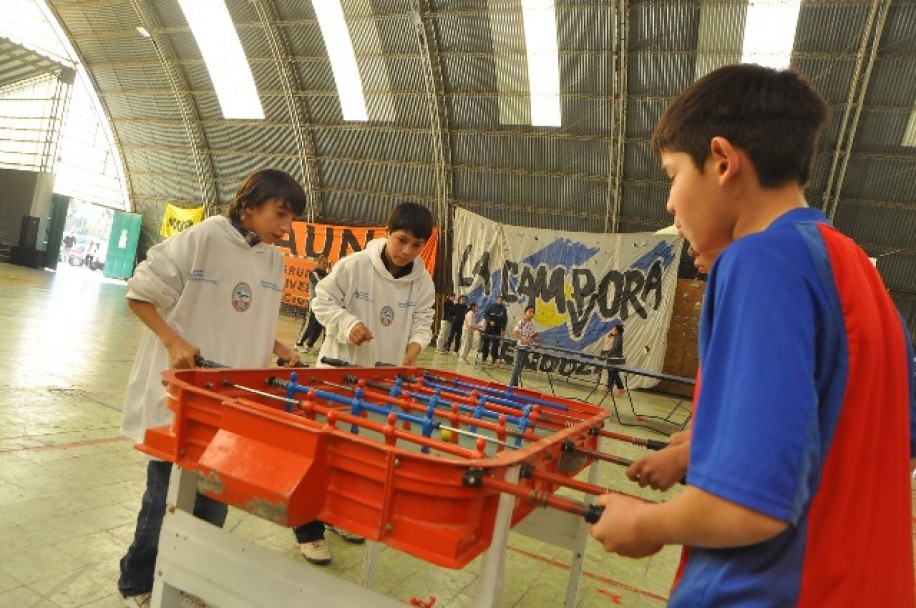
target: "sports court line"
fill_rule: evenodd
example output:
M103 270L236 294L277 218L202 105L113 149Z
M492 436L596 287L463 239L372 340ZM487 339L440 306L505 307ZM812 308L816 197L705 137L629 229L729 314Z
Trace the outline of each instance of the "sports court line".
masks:
M668 598L609 578L585 570L581 573L587 577L615 587L617 587L643 596L663 602L667 602ZM509 545L509 549L515 552L556 567L566 570L570 569L570 565L521 549Z
M5 454L19 452L34 452L55 450L76 448L120 442L129 440L124 437L114 437L110 438L85 440L56 444L37 446L26 447L0 450L0 455Z

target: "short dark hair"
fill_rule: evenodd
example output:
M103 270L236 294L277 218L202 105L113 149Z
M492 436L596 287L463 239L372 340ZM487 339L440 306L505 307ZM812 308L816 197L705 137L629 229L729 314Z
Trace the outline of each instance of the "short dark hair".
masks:
M394 232L398 230L404 230L410 232L416 237L427 241L431 236L434 223L431 212L424 206L418 203L407 201L399 204L393 209L387 222L387 227L389 232Z
M706 75L683 92L669 105L656 126L651 141L653 151L657 154L666 151L687 153L701 173L710 152L710 140L720 135L744 151L752 161L762 187L773 188L794 180L803 186L809 177L819 134L829 114L827 103L799 74L788 70L780 71L755 65L743 64L722 67Z
M237 222L241 222L243 210L247 208L257 208L273 198L287 203L297 217L305 210L307 198L302 186L290 175L282 170L274 169L265 169L255 172L244 179L239 186L233 201L225 211L225 215Z

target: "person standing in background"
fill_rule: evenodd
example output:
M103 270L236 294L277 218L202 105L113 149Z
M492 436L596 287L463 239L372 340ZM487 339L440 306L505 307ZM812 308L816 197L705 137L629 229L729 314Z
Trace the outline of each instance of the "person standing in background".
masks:
M624 327L616 318L612 323L611 328L604 339L601 354L604 357L610 359L623 359L623 335ZM625 395L626 390L620 377L620 372L615 369L608 369L607 388L607 392L612 391L612 384L617 389L615 395L618 397Z
M454 310L456 295L453 293L449 294L444 302L440 322L436 343L436 353L443 353L447 351L445 346L451 332L454 315Z
M327 256L321 255L317 260L315 268L309 274L309 293L310 301L309 310L306 319L303 324L299 337L296 342L296 350L307 352L312 352L314 345L324 330L324 326L319 323L312 310L311 304L311 300L314 296L318 282L328 275L330 264Z
M455 354L459 353L464 326L464 318L468 310L466 302L466 296L463 295L458 297L458 301L453 306L453 316L451 322L451 328L449 336L445 346L445 352L450 352L453 343Z
M485 362L489 352L493 365L499 367L500 364L498 359L500 348L500 339L508 323L508 312L502 295L497 295L495 302L491 303L485 310L484 315L484 327L481 338L481 363Z
M480 333L480 327L476 320L476 316L478 309L478 304L472 302L469 306L463 320L464 329L459 356L459 361L463 363L469 363L467 357L473 344L476 335Z

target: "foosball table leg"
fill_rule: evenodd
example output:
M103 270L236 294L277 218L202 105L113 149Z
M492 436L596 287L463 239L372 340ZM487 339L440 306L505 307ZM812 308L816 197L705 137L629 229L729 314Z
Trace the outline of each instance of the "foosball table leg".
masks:
M370 588L374 586L377 570L377 566L381 548L381 544L367 539L364 556L361 568L360 580L360 584L364 587Z
M497 512L495 519L491 545L483 557L474 604L474 608L494 608L499 605L501 597L508 545L508 539L511 526L511 518L515 503L515 496L503 492L500 496ZM506 469L504 480L511 483L517 483L519 478L520 466L516 466Z
M166 500L166 517L178 510L193 514L196 498L196 474L173 465ZM156 573L151 601L151 608L179 606L180 589L171 584L171 579L167 580L162 574L161 560L157 558ZM160 545L164 537L160 533ZM163 549L168 552L168 545Z
M152 608L179 607L179 588L221 608L311 608L317 606L324 608L403 608L404 603L353 583L339 579L299 560L290 558L243 539L193 516L193 507L196 494L197 476L195 471L175 467L171 475L166 512L161 533L152 601Z

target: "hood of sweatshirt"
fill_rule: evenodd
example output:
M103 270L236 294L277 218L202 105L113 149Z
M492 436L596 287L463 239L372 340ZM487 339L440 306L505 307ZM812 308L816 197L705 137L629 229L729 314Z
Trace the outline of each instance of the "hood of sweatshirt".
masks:
M402 277L395 279L387 269L382 258L382 251L387 241L386 237L385 238L375 239L367 243L365 249L370 258L372 263L384 279L401 284L413 282L427 275L423 261L419 255L412 263L412 268L410 273Z

